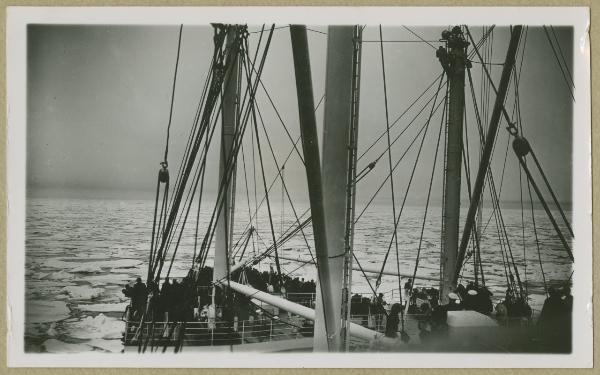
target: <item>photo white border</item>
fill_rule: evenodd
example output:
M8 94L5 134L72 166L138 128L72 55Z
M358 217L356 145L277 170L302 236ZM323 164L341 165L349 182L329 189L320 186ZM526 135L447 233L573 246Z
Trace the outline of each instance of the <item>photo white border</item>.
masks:
M592 256L591 101L590 66L589 9L583 7L317 7L44 7L8 7L6 28L7 78L7 271L7 363L9 367L93 367L220 368L243 367L278 368L308 367L383 368L395 367L412 368L466 368L541 367L564 368L593 366ZM259 24L265 23L326 25L335 24L369 24L426 26L460 24L477 25L494 24L499 25L520 24L533 26L546 24L573 26L576 42L574 46L575 97L573 127L573 228L577 235L573 245L576 261L574 269L573 353L568 355L447 353L363 353L341 354L318 353L286 354L185 352L172 356L149 354L91 353L71 354L24 353L24 322L26 154L26 26L31 23L60 24L204 25L212 22Z

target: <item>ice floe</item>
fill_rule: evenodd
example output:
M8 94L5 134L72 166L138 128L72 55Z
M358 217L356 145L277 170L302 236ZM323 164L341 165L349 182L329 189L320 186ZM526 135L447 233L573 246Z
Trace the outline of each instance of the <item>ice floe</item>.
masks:
M68 318L70 311L65 302L61 301L32 300L27 302L26 311L26 323L44 323L58 321Z
M63 270L68 270L72 272L87 272L85 271L73 271L77 269L83 270L88 269L97 269L99 270L94 272L100 272L104 268L108 268L123 269L136 267L143 263L142 260L126 258L112 258L108 260L101 260L86 262L82 262L78 260L74 261L64 261L63 258L54 258L49 260L44 263L45 267L53 268Z
M88 304L81 304L77 306L78 309L86 311L95 312L124 312L129 303L126 302L122 303L110 303Z
M57 335L56 326L56 322L52 322L50 326L46 332L46 333L49 337L53 337Z
M87 263L69 270L74 273L97 273L102 272L102 268L97 265L88 263Z
M124 330L125 324L124 322L115 318L108 317L101 313L94 317L88 316L76 322L66 324L66 331L70 337L81 339L114 339L121 338Z
M89 286L85 285L79 286L66 286L61 290L61 294L68 294L71 298L75 299L84 300L88 300L93 299L99 297L105 291L101 288L93 288Z
M94 285L109 284L114 284L119 285L122 289L122 286L128 282L133 282L135 278L134 276L127 274L112 274L108 274L98 275L90 275L85 277L84 280Z
M89 351L93 350L93 348L86 344L78 344L68 343L55 339L49 339L44 342L43 345L46 351L50 353L77 353Z
M42 278L44 279L57 280L65 280L74 279L75 275L71 273L70 273L63 270L55 272L54 272L47 274Z
M107 340L105 339L92 339L84 344L109 352L117 353L122 351L124 347L120 339L115 339Z

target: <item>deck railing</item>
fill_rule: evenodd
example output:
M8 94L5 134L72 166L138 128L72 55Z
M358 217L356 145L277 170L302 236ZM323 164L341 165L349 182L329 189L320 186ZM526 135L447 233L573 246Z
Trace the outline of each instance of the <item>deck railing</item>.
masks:
M185 346L206 346L266 342L287 339L292 339L312 336L313 332L312 327L303 327L301 322L286 322L276 319L263 318L251 320L235 321L232 327L228 328L229 323L221 321L209 322L201 322L197 321L181 323L167 322L144 322L141 328L139 322L127 321L124 337L125 345L135 345L147 343L151 345L161 346L165 345L170 346L180 342Z

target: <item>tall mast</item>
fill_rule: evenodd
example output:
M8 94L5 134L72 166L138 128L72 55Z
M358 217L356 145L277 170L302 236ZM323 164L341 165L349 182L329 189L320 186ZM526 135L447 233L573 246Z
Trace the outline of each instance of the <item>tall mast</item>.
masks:
M475 183L473 189L472 197L467 215L459 250L458 257L457 266L452 277L454 283L456 283L469 241L473 226L475 222L475 217L481 197L486 175L487 175L491 156L499 124L504 107L504 103L519 43L522 26L515 26L511 28L511 36L495 101L486 137L482 156ZM496 90L492 82L492 87Z
M447 75L449 84L448 123L447 131L445 189L444 211L445 215L444 226L444 238L442 256L442 278L440 288L440 297L443 304L448 303L448 295L456 286L454 278L457 262L459 234L460 204L462 163L462 141L463 131L466 52L467 43L460 27L456 26L450 31L444 31L441 39L446 40L448 49L441 47L437 50L437 55Z
M230 65L226 60L225 65L230 67L231 71L226 74L227 79L224 84L222 103L222 126L220 152L219 177L217 181L221 183L227 173L226 165L231 155L234 141L238 126L239 75L238 77L239 64L238 51L231 50L227 52L228 59L233 59ZM229 250L231 243L233 223L235 173L236 164L232 163L232 177L224 188L225 192L223 202L222 213L218 218L216 225L216 236L214 260L213 281L219 280L227 276L227 266ZM226 51L237 44L238 33L237 26L224 26L228 29L226 44Z
M343 271L342 306L342 321L343 327L342 334L342 338L344 346L343 350L349 351L350 335L350 322L352 283L354 231L355 211L356 189L355 180L356 182L357 147L359 116L360 84L362 41L362 28L358 25L354 27L352 88L351 125L348 152L348 168L346 199L345 242L345 251Z
M317 307L322 306L326 316L333 316L334 326L320 327L320 321L315 322L315 349L322 350L326 341L330 351L343 351L345 347L342 338L342 294L344 275L344 262L346 251L346 212L347 207L346 194L348 175L348 149L352 124L354 56L354 26L329 26L328 31L324 118L323 157L322 165L323 177L323 200L325 215L325 229L327 233L327 260L329 268L328 282L333 292L331 301L321 300L322 295L317 295ZM321 283L326 282L320 278Z
M326 218L324 206L320 156L315 114L314 101L306 27L301 25L291 25L290 29L296 81L302 143L305 162L313 228L318 275L317 300L315 315L315 326L319 325L320 329L327 332L326 338L319 345L315 345L316 350L329 350L330 346L327 337L331 337L334 332L335 321L334 308L332 303L334 291L331 287L327 245L328 245L325 223ZM318 338L315 334L315 344Z

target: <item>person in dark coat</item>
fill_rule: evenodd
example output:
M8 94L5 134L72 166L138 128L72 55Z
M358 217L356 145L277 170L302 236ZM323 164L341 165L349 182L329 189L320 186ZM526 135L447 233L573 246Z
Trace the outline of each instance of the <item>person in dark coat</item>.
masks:
M177 322L182 320L184 299L184 292L183 287L176 279L172 281L171 289L172 301L173 321Z
M398 302L392 305L390 313L387 319L385 332L385 336L393 338L397 337L397 334L400 321L399 314L402 307Z
M570 347L571 343L570 332L570 321L567 322L568 318L568 314L566 304L563 300L558 290L551 286L548 290L548 297L545 301L537 323L541 336L545 340L545 344L554 350L563 351Z
M142 282L141 278L138 277L132 289L132 304L134 312L134 316L137 318L141 318L141 316L145 311L146 302L148 295L147 286Z
M173 304L172 291L172 286L168 277L164 281L161 288L160 293L160 304L162 308L161 310L164 311L165 317L163 321L168 322L171 317L169 316L172 311Z
M565 304L561 297L559 293L553 286L548 289L548 297L545 301L538 320L538 324L543 326L552 327L557 321L565 311Z
M159 301L159 292L158 285L154 281L150 280L147 284L147 290L149 299L148 300L148 304L149 304L147 308L149 312L153 316L148 320L152 320L160 316Z

